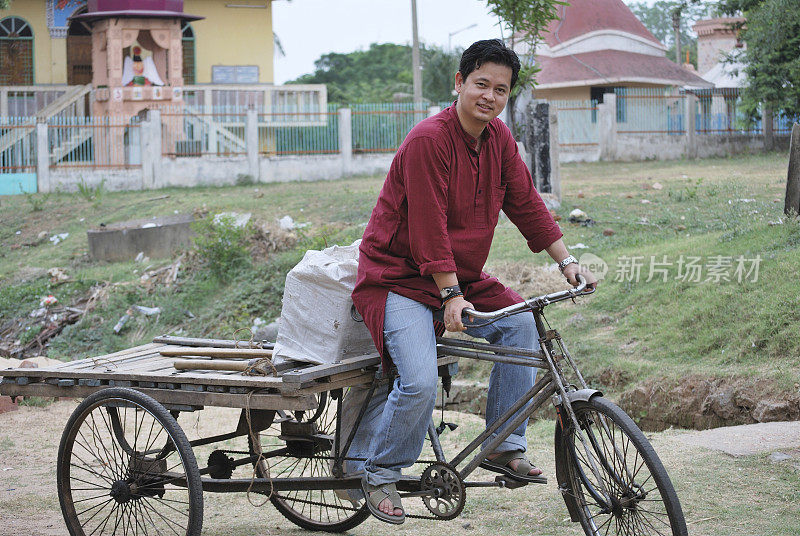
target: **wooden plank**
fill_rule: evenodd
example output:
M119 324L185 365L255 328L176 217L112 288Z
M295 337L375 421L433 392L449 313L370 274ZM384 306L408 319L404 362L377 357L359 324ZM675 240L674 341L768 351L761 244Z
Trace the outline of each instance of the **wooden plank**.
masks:
M185 346L202 347L227 348L237 348L236 341L232 340L193 338L170 336L166 335L154 338L152 342L157 343ZM240 339L238 348L246 348L249 341L241 341ZM263 348L272 348L274 345L270 343Z
M148 395L163 404L176 404L198 406L210 406L257 409L306 410L316 409L318 405L317 399L312 395L305 395L292 397L276 394L263 394L257 393L250 395L246 393L239 394L186 391L177 389L171 390L162 389L136 388L134 389ZM69 387L59 387L43 383L38 383L24 386L9 384L3 384L0 388L0 394L11 396L30 396L83 398L104 387L75 386Z
M376 354L348 358L337 363L316 365L305 369L294 371L284 373L282 377L287 381L300 383L339 373L376 365L380 363L380 357Z
M73 362L74 366L68 367L55 367L56 370L72 371L87 370L118 369L126 363L139 360L152 353L156 353L160 345L146 345L137 347L137 351L128 353L110 358L106 355L102 355L84 359L79 361ZM44 370L52 370L49 367ZM113 356L114 354L108 354Z
M87 362L93 362L93 360L100 358L107 360L111 360L115 358L124 357L130 354L137 353L161 346L157 344L149 343L147 344L130 348L109 354L92 357L66 362L63 366L59 366L59 368L68 369L81 366Z
M220 358L268 358L272 357L272 350L252 349L224 349L204 347L199 347L195 348L189 347L177 347L169 346L159 351L161 355L170 357L197 356L202 356Z
M369 368L363 368L340 373L327 377L318 379L315 383L325 384L329 383L338 382L352 378L360 377L366 373L374 377L376 369L371 367Z
M372 382L375 376L375 372L364 372L359 375L341 380L330 382L318 382L309 387L300 388L295 391L282 391L281 393L285 395L291 394L297 396L301 395L314 394L327 391L359 385L368 384Z

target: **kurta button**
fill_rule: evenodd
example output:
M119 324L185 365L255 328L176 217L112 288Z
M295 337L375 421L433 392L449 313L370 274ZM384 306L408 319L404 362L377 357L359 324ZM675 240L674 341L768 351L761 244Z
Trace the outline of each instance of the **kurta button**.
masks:
M482 190L479 189L478 192L480 195L482 192Z

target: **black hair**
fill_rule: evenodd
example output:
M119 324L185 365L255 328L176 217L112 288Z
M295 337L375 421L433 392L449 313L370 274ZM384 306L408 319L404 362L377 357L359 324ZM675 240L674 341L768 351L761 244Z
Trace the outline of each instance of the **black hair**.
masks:
M469 46L462 54L459 67L459 71L465 81L470 73L479 68L485 63L494 63L509 67L512 72L510 89L513 88L517 81L520 68L520 62L516 53L505 45L500 39L492 39L478 41Z

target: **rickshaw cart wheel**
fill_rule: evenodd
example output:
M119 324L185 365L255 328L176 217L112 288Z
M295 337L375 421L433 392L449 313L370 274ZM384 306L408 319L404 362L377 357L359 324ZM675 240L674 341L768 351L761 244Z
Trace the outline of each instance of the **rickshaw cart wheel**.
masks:
M174 534L189 536L200 536L203 513L202 485L196 460L186 435L169 412L156 400L135 390L123 388L108 388L93 393L78 406L68 421L60 442L57 464L57 483L62 513L71 536L84 536L103 533L120 534Z
M251 454L283 449L283 454L260 460L256 463L257 477L264 478L332 477L333 440L336 431L337 399L324 392L318 395L319 403L314 412L279 412L271 428L256 434L257 448L250 439ZM278 491L270 496L270 501L281 514L295 524L307 530L338 533L350 530L370 517L366 504L357 496L351 501L348 492L343 490Z

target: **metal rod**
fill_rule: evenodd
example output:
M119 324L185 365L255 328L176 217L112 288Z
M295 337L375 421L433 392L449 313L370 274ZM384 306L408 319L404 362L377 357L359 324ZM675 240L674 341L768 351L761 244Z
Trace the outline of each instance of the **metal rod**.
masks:
M539 380L535 382L531 389L500 417L495 421L466 447L451 461L451 465L458 466L467 456L493 433L499 429L509 419L526 404L551 381L552 377L550 373L545 373ZM510 428L509 433L501 439L504 440L515 428Z
M450 338L438 337L436 339L437 345L448 347L458 347L475 349L493 352L500 355L522 356L543 359L543 353L540 351L529 350L506 346Z
M535 398L532 404L516 417L507 424L507 428L488 443L469 463L464 469L459 472L463 479L473 472L486 458L488 454L492 453L508 436L527 419L548 399L555 393L556 389L552 382L548 382L547 388L541 391Z
M433 419L430 420L428 427L428 433L435 456L438 461L446 462L446 460L441 444L439 440L438 434L434 425ZM444 405L444 400L442 400L442 404Z
M462 348L446 348L446 355L495 362L546 369L548 368L546 362L539 359L524 357L515 357L495 354Z
M344 457L349 450L351 444L369 405L379 381L376 375L372 382L365 401L359 411L356 421L351 429L344 447L339 454L337 451L335 461L335 466L340 467ZM340 438L340 430L337 429L336 441L337 445Z
M241 433L237 432L229 432L231 433L222 434L205 438L202 438L189 442L190 446L194 447L199 446L215 443L223 441L237 437L246 435L248 433L246 432Z

